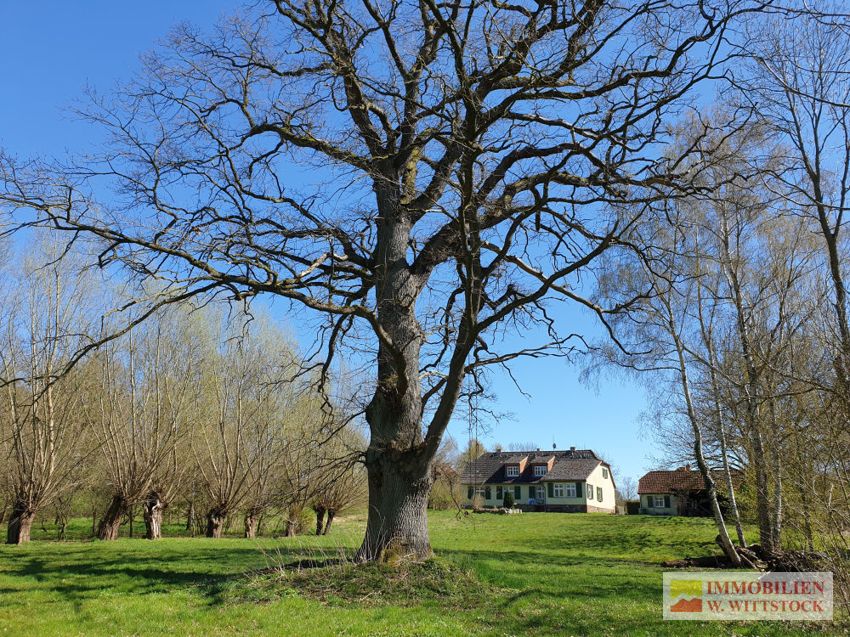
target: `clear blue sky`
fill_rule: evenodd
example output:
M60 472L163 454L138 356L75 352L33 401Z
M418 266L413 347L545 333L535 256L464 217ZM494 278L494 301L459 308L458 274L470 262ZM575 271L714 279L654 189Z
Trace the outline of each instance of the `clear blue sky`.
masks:
M0 64L2 68L2 91L0 95L0 146L19 156L42 155L51 156L81 149L91 142L92 128L75 120L67 111L88 84L104 94L138 67L138 55L154 47L173 25L184 20L206 28L235 5L223 0L147 0L141 3L102 0L25 2L0 0ZM561 448L572 446L595 449L619 469L619 475L637 478L652 465L652 441L640 432L639 417L647 402L643 390L629 379L603 379L593 388L582 385L578 379L579 369L560 359L519 361L514 367L514 375L531 398L522 395L507 376L499 372L493 388L498 398L495 410L512 413L514 418L496 423L484 439L486 445L534 442L544 448L556 443ZM566 310L559 313L560 324L571 331L580 324L591 337L597 333L589 319ZM462 446L466 440L464 414L459 414L451 432Z

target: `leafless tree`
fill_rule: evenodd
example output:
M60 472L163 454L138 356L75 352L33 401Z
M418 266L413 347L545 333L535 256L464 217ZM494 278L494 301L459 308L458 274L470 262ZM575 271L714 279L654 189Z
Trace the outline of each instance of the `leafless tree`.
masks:
M362 463L362 457L367 444L361 433L347 426L332 441L321 446L318 462L321 469L312 493L312 501L311 506L316 515L316 534L328 535L336 515L366 502L367 488L366 476Z
M629 476L619 477L619 491L622 495L623 499L627 501L635 500L638 498L637 487L637 483L633 477Z
M193 433L193 446L198 476L208 500L206 534L210 537L220 537L228 516L240 510L248 501L254 507L265 506L274 477L279 474L286 445L286 425L292 392L281 380L292 374L293 357L291 351L278 334L233 331L231 326L208 348L203 359L204 373L203 388L197 399L201 422Z
M460 472L458 466L458 459L459 455L456 440L448 435L443 441L432 463L432 486L428 506L432 509L447 509L453 507L461 501L461 495Z
M7 544L28 543L32 523L36 514L53 503L75 484L75 471L86 452L80 408L86 392L86 370L80 368L73 374L58 376L77 351L91 339L92 278L81 270L73 254L66 254L62 246L44 238L30 237L38 249L26 258L9 263L2 271L1 293L5 301L0 312L0 389L4 398L0 412L0 448L4 477L12 496L12 506L7 528Z
M104 456L113 497L98 526L98 538L106 540L116 539L123 518L135 504L143 506L147 537L152 540L161 537L162 512L176 493L186 469L185 444L191 424L191 414L199 386L200 361L196 354L197 344L191 337L192 321L187 309L173 307L168 315L161 311L128 336L106 343L92 360L100 369L99 397L87 406L88 420Z
M849 508L840 506L818 511L820 502L840 493L839 501L846 502L850 489L850 436L847 425L850 409L850 333L846 284L848 242L843 230L850 205L850 81L846 72L850 61L850 13L845 3L831 0L809 0L793 21L778 16L752 26L747 48L753 62L749 75L741 80L740 101L752 103L782 154L769 179L776 197L781 200L784 213L804 220L806 229L820 239L819 259L808 281L813 300L821 301L803 332L794 338L794 353L784 374L798 384L806 385L812 394L797 398L789 408L788 438L793 442L792 467L796 489L823 494L823 499L798 496L804 515L800 525L811 546L816 519L829 519L820 536L821 542L830 547L837 573L843 573L845 601L850 602L850 575L842 564L848 550L846 531L850 526ZM799 451L801 443L806 445L807 452Z
M303 530L304 514L306 509L320 497L319 492L330 490L335 471L336 463L326 458L318 429L310 418L302 420L294 429L295 435L288 441L278 488L277 502L284 518L284 535L291 538ZM312 413L321 419L321 412L317 410ZM311 402L311 406L316 407L315 402Z
M732 564L741 565L741 559L729 535L720 506L713 472L706 459L702 424L694 396L694 362L689 345L689 329L692 323L689 313L696 301L697 279L694 275L694 264L681 261L699 261L699 249L691 240L693 233L692 226L680 211L670 211L669 215L671 222L667 229L651 228L651 232L661 236L657 240L667 258L653 260L653 269L643 275L635 272L628 275L633 284L643 288L650 287L651 292L631 324L635 340L643 344L645 352L637 362L631 354L623 359L626 365L666 375L678 383L676 395L680 400L676 411L688 425L692 456L695 460L705 485L723 551Z

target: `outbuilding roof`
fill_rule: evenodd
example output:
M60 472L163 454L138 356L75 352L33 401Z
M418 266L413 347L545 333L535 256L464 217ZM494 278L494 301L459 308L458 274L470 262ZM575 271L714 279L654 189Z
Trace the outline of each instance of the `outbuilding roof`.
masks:
M696 491L705 489L703 477L699 471L693 470L688 465L672 470L662 470L650 471L640 478L638 485L638 494L666 494L685 491ZM740 481L740 472L733 470L733 480ZM718 470L711 470L717 480L722 476L722 472Z

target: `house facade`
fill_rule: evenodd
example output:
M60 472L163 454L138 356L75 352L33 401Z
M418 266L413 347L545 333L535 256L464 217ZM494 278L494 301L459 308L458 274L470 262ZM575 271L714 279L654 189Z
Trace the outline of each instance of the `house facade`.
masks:
M592 450L578 450L573 447L568 450L493 452L483 454L464 467L461 479L465 506L493 508L502 507L506 492L511 492L516 507L530 511L591 512L616 512L614 479L610 466L599 458Z
M712 515L710 502L703 478L699 471L691 469L689 464L673 470L650 471L639 479L638 492L640 500L639 513L655 515L708 516ZM720 487L725 478L720 471L714 471L714 477ZM733 481L740 484L741 474L737 471L733 471ZM722 505L726 502L722 493L717 496Z

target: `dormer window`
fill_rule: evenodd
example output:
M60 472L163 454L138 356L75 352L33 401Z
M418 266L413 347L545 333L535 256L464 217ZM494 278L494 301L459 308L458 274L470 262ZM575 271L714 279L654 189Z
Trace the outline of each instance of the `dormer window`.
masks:
M548 469L547 465L535 465L533 468L533 476L540 477L546 475Z
M519 465L506 465L506 477L515 477L519 476Z

